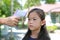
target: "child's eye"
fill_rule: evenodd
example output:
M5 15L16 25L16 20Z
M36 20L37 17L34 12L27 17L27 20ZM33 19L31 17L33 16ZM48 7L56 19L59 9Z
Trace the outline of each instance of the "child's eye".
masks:
M28 20L30 20L29 18Z
M37 19L32 19L35 20Z

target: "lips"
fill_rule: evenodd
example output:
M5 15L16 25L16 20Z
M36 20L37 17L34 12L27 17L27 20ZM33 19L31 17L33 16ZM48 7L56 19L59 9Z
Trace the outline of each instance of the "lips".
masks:
M29 25L29 27L33 27L33 25Z

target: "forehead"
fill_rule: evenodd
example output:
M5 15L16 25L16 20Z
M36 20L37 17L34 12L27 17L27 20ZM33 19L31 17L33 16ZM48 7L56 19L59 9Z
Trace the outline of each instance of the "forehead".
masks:
M35 18L39 17L40 18L38 15L38 12L37 14L34 10L34 12L31 12L29 15L29 19L31 17L35 17Z

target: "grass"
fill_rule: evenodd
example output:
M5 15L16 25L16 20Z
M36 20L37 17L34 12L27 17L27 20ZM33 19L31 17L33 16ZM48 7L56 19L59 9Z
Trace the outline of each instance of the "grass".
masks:
M57 26L55 25L51 26L48 26L46 27L49 33L50 32L55 32L53 31L57 30Z

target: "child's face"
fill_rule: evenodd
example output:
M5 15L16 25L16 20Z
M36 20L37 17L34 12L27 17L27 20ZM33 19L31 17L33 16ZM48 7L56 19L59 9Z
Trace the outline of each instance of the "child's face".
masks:
M31 12L28 18L28 28L31 30L37 30L41 28L41 20L37 13L36 12L32 12L32 14Z

